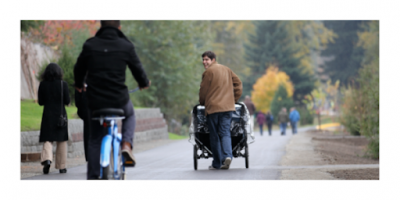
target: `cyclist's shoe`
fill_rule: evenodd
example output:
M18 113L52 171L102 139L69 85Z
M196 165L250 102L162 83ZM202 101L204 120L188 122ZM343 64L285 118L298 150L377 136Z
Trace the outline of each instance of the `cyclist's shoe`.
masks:
M41 163L44 167L43 168L43 172L44 174L48 174L49 172L50 167L51 163L51 161L50 160L46 160Z
M67 169L66 168L64 169L60 169L59 172L62 173L67 173Z
M122 154L124 157L125 161L124 165L127 166L133 166L131 167L135 166L136 162L132 152L131 144L128 142L124 141L122 144Z

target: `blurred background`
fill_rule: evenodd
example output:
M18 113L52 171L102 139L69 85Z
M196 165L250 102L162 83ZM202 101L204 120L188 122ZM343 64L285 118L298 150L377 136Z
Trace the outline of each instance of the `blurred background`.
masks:
M374 157L379 157L379 21L352 20L306 21L295 20L291 21L191 21L186 20L176 21L159 20L141 21L121 20L121 29L134 44L138 55L152 84L148 90L131 94L131 100L136 108L151 107L159 107L167 120L169 131L186 136L190 122L190 111L198 102L198 95L203 69L201 54L205 51L210 50L216 53L218 63L228 66L242 79L243 86L242 102L246 94L250 96L257 110L263 112L271 111L275 117L282 107L296 107L301 116L300 126L317 125L328 123L340 123L350 135L365 135L370 140L369 153ZM57 62L64 71L64 80L68 82L72 101L74 100L73 67L85 41L94 35L100 26L100 22L93 20L21 20L21 132L40 128L41 115L33 113L34 106L39 107L37 103L37 91L39 83L39 74L49 62ZM135 89L137 85L128 68L126 83L129 89ZM77 118L73 101L67 114Z

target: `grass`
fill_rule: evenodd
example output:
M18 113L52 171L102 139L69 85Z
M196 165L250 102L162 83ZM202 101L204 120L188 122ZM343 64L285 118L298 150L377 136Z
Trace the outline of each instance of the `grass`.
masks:
M323 124L334 123L338 123L339 121L337 117L335 116L321 115L320 118L321 122L321 126ZM318 118L317 115L314 119L314 121L313 125L319 125L318 122Z
M169 139L174 140L179 140L188 138L188 136L182 136L174 133L170 133L169 131L168 135L169 133Z
M21 109L21 131L25 131L40 130L41 123L43 110L44 107L39 105L39 104L34 102L34 100L22 100L20 105ZM68 119L78 118L77 114L77 108L74 106L65 106L68 117Z

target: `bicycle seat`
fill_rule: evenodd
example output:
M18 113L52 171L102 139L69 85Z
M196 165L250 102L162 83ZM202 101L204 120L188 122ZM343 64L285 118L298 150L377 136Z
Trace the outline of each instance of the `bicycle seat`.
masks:
M92 113L93 116L91 117L107 116L113 115L120 116L124 116L124 111L122 109L110 108L106 108L102 109L94 110Z

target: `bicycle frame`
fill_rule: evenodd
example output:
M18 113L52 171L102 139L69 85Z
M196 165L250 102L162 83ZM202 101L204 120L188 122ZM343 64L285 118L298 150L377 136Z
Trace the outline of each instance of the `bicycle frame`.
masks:
M119 164L119 152L122 139L122 134L118 132L118 127L116 121L116 119L122 119L125 117L111 117L107 116L105 117L95 118L100 120L101 125L104 121L107 124L108 134L103 137L101 146L100 157L100 176L103 176L103 171L102 173L103 167L108 167L110 163L110 153L113 148L113 154L113 161L114 166L112 166L113 172L112 172L114 179L120 179L120 177L118 173ZM125 166L122 164L122 172L125 172ZM123 164L124 163L124 159L121 155L122 162ZM99 177L102 178L104 177Z

